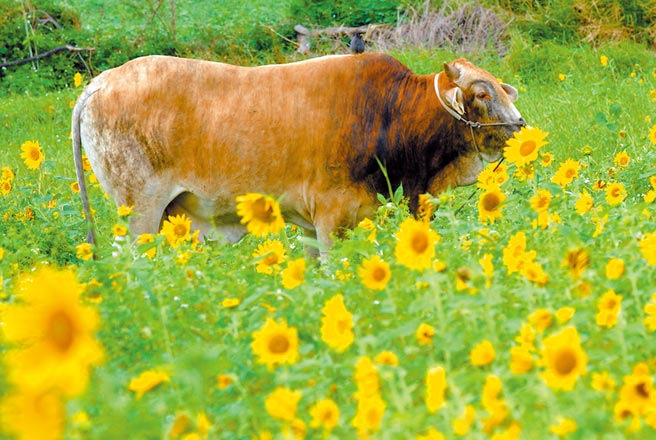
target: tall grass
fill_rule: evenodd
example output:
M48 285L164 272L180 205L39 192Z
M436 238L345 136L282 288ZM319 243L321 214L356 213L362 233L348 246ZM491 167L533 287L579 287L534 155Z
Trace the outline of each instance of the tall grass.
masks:
M544 150L555 155L551 167L536 166L534 179L525 182L513 177L501 187L506 197L500 218L490 224L482 224L477 206L481 190L468 200L475 187L455 189L433 199L440 206L429 225L442 237L435 247L436 264L430 269L415 272L397 261L395 250L400 223L409 215L402 204L385 203L374 220L376 236L361 226L336 244L325 265L309 264L301 286L284 289L280 273L258 274L253 253L263 240L250 236L235 245L208 243L199 248L187 244L173 250L162 236L155 239L156 258L141 256L149 248L114 239L112 227L125 223L100 188L91 186L91 202L100 228L99 261L83 261L75 255L86 234L78 196L71 187L74 179L69 134L70 103L80 90L69 89L41 97L18 97L0 101L1 164L16 173L10 193L0 197L1 261L0 320L20 299L18 281L44 263L74 271L80 282L87 283L84 300L98 309L102 325L98 336L105 349L105 364L95 369L87 393L67 402L67 438L167 438L182 413L191 421L180 437L201 430L196 416L204 413L212 424L207 438L290 438L293 425L308 438L356 438L359 434L352 424L358 410L355 368L358 359L391 350L399 360L397 366L375 361L380 396L386 405L379 430L372 429L372 438L395 439L425 435L431 427L452 439L467 426L466 438L487 438L520 428L522 438L557 438L550 430L563 418L572 419L578 427L570 438L646 438L654 435L652 409L615 414L625 382L646 364L643 391L655 400L652 388L656 355L653 334L643 322L656 285L656 275L639 248L639 240L656 230L654 206L642 198L650 189L649 177L656 174L654 144L647 138L656 116L652 91L656 88L656 61L646 49L628 44L596 49L551 45L517 46L505 59L478 53L469 57L521 91L517 106L530 124L550 133ZM571 327L576 328L589 363L571 391L552 389L540 375L547 369L538 363L548 339ZM299 331L299 361L269 369L260 363L250 344L267 317L285 321ZM354 343L340 354L322 340L322 308L338 293L353 316ZM519 231L526 234L528 251L549 277L545 284L507 270L502 251ZM265 399L280 385L303 393L291 422L278 420L265 410ZM529 322L535 333L532 369L523 374L512 373L509 364L521 327ZM358 268L375 254L391 265L391 279L382 291L375 291L362 284ZM395 55L419 73L435 72L457 53L400 52ZM446 371L445 405L432 414L425 405L427 371L437 365ZM503 403L508 412L489 433L484 433L491 406L481 393L490 374L499 377L503 386L495 401ZM329 396L340 408L339 424L331 431L311 427L311 406ZM611 288L623 297L617 323L608 329L595 323L601 296ZM137 399L127 384L146 370L162 370L171 377ZM544 228L532 224L539 218L529 201L540 190L548 190L553 198L548 212L561 218ZM18 155L26 140L40 141L46 160L37 170L28 170ZM560 163L573 158L582 164L578 177L564 189L550 181ZM598 180L623 183L629 196L618 206L609 206L603 190L592 189ZM470 353L484 339L494 346L495 360L483 366L472 365ZM288 261L303 257L302 243L295 228L286 228ZM583 189L593 195L594 209L581 216L574 208ZM577 275L567 262L570 251L582 251L590 258ZM617 279L606 276L606 265L611 258L623 259L626 271ZM593 387L593 376L606 371L617 385L599 391ZM415 333L422 323L436 330L429 344L421 344ZM486 275L479 260L489 253L494 268L492 277ZM529 317L540 311L551 320L544 330ZM623 150L631 157L628 166L615 165L612 159ZM3 378L0 389L5 396L15 388ZM462 418L468 404L476 410L472 421ZM3 357L16 348L2 342ZM603 228L597 233L598 219L608 215ZM239 299L237 307L227 307L226 299ZM563 318L568 307L575 309L572 318ZM608 57L608 66L601 66L600 55Z

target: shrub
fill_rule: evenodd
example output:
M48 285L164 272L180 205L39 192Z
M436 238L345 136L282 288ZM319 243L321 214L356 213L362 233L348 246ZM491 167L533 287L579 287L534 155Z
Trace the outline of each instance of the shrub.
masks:
M405 14L401 24L393 28L384 28L374 37L377 47L381 50L398 49L404 47L433 48L438 47L468 53L492 48L495 52L502 54L507 51L508 34L507 36L508 25L500 16L490 9L483 7L479 2L470 2L460 3L449 0L445 0L439 10L434 11L426 7L421 14L411 7Z

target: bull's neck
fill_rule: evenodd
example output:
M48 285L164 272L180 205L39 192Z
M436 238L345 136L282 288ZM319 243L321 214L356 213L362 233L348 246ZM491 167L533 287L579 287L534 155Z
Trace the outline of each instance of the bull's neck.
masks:
M430 181L446 167L469 149L464 130L465 126L446 112L440 104L434 90L433 83L434 75L422 76L411 74L394 85L398 90L389 89L388 94L397 97L396 102L395 117L389 122L386 150L377 147L382 162L386 166L391 185L395 189L402 183L405 195L409 197L411 208L415 208L419 194L427 192ZM368 178L376 192L387 193L387 183L380 172Z

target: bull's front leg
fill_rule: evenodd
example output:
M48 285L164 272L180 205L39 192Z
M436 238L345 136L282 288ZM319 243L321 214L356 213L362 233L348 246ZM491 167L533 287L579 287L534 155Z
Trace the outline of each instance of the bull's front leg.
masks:
M314 234L320 246L318 250L322 261L326 261L330 250L333 244L333 237L340 237L346 229L354 229L363 218L368 217L372 218L375 214L377 202L375 196L355 186L352 190L334 191L315 200L315 207L313 218L313 222L315 229ZM316 248L313 253L316 257Z

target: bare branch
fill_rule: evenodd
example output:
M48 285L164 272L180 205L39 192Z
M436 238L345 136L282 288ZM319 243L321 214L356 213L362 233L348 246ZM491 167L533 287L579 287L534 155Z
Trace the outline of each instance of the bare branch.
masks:
M76 52L87 51L94 51L96 48L81 48L68 45L64 45L39 54L31 57L19 60L0 63L0 68L12 67L21 65L29 63L40 59L45 58L59 52L66 51Z

